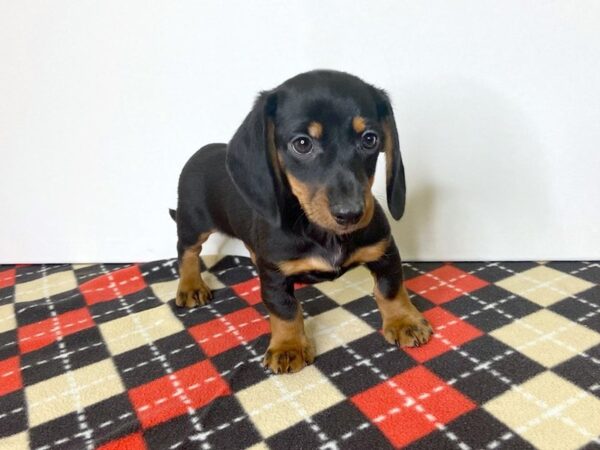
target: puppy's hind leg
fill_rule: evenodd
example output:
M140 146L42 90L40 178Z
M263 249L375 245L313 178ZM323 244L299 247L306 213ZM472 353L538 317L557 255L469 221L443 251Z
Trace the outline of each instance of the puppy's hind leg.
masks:
M203 280L201 276L200 258L199 257L203 243L207 240L211 233L211 231L200 233L196 242L191 245L184 245L180 238L177 245L180 277L176 298L176 302L177 306L190 308L208 303L212 297L210 289Z

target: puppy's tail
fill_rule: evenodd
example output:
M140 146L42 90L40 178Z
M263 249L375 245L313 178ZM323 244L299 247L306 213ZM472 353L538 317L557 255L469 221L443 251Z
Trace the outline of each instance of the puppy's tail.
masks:
M169 214L174 221L176 221L176 215L177 213L175 209L169 209Z

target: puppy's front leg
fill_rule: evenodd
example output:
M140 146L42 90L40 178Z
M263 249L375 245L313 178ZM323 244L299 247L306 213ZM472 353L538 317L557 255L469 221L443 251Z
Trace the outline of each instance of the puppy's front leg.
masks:
M400 256L394 241L390 238L390 243L380 260L366 264L375 279L374 295L382 317L382 323L383 335L388 342L401 346L420 346L429 340L433 332L432 327L412 303L404 286Z
M287 281L285 276L274 269L259 268L261 284L262 299L270 314L271 339L263 361L264 366L269 368L275 373L297 372L307 365L312 363L314 359L314 347L305 334L302 310L301 306L293 294L293 284Z

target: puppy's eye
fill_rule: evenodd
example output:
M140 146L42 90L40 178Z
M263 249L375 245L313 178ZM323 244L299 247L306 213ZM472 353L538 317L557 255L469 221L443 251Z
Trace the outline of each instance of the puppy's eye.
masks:
M361 140L362 147L368 150L372 150L376 148L377 147L379 143L379 139L378 135L374 132L370 131L367 131L362 135Z
M305 136L300 136L291 141L291 145L294 151L302 155L306 155L310 153L313 149L313 145L312 141L309 137Z

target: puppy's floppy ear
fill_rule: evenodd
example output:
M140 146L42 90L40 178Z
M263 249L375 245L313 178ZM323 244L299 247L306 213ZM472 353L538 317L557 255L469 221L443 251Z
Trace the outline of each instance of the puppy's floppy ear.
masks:
M235 185L247 203L272 224L280 225L280 190L278 184L277 160L275 152L273 119L277 105L276 93L264 92L259 95L252 109L234 135L227 147L226 167Z
M405 209L406 193L406 187L404 169L400 151L399 140L393 112L388 95L382 90L376 88L377 107L379 118L382 124L384 132L384 143L383 150L386 156L386 171L387 197L388 207L394 219L399 220L402 216Z

